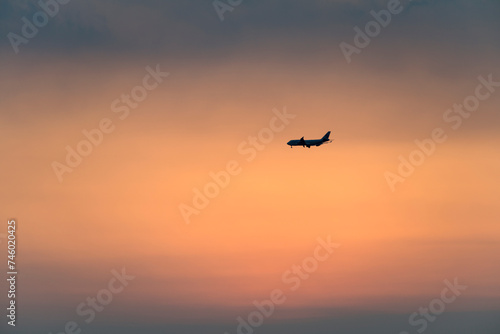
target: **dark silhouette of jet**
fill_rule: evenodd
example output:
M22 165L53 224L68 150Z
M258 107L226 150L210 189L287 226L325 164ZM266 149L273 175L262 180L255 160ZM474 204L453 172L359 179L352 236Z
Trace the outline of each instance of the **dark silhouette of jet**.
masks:
M325 143L329 143L333 141L329 139L329 138L331 131L329 131L320 139L306 140L305 141L303 136L300 140L291 140L286 144L291 146L292 149L293 147L294 146L301 146L310 148L312 146L319 146Z

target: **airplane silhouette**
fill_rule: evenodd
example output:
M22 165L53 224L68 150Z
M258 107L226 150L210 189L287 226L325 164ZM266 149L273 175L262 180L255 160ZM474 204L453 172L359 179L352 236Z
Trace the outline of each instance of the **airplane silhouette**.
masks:
M319 146L325 143L329 143L333 141L329 139L330 132L332 131L328 131L321 139L306 140L305 141L303 136L300 140L290 140L287 144L288 146L289 144L292 149L293 147L294 146L301 146L310 148L312 146Z

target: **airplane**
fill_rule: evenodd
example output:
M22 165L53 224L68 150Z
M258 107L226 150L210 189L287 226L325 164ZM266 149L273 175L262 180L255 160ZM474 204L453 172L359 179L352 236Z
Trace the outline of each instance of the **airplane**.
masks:
M303 136L300 140L290 140L287 144L288 146L289 144L292 149L293 147L294 146L301 146L310 148L312 146L319 146L325 143L329 143L333 141L329 139L330 132L332 131L328 131L321 139L306 140L305 141Z

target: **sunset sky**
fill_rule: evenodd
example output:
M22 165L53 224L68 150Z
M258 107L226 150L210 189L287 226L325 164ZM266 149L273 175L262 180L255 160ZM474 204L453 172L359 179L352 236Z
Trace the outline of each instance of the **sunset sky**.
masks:
M402 334L497 334L500 330L500 22L499 1L427 0L402 1L398 8L363 48L356 45L357 26L362 32L378 13L388 13L395 0L244 0L240 2L188 0L59 1L5 0L0 2L0 122L1 137L0 210L4 223L0 231L0 247L6 249L7 219L17 219L18 315L16 328L10 327L2 313L2 333L64 333L67 322L75 322L83 333L253 334L238 326L256 312L256 305L270 299L273 291L281 291L284 299L252 332L266 334ZM76 309L89 299L109 295L111 281L123 270L132 277L91 320ZM31 23L46 2L53 13L32 37L24 37L26 21ZM289 139L318 139L331 130L331 144L308 148L286 146ZM443 290L455 281L465 287L451 303L442 303ZM431 320L413 313L445 304L445 308ZM316 264L303 279L293 268ZM5 279L0 285L3 312L7 304ZM345 42L358 50L346 59ZM327 239L337 246L330 254ZM5 251L1 267L7 273ZM437 130L441 143L432 139ZM217 174L222 187L212 179Z

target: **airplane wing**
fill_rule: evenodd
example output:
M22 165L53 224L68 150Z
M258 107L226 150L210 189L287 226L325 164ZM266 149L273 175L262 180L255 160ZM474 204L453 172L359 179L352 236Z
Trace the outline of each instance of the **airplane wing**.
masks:
M304 137L302 137L299 142L300 145L306 145L306 143L304 139Z

